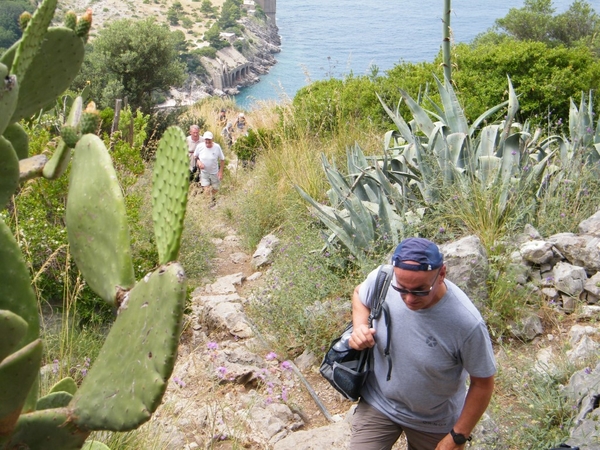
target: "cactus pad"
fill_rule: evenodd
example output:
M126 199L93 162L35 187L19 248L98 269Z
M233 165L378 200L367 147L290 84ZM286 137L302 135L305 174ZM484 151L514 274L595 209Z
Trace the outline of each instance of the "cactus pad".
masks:
M180 246L189 187L187 176L189 171L189 160L187 156L187 146L184 133L180 128L173 126L167 129L159 143L154 167L152 192L154 228L160 264L176 260Z
M26 132L19 123L14 123L7 126L5 130L3 135L11 144L13 148L16 153L19 160L24 159L28 157L29 142L27 133Z
M29 21L21 39L17 48L11 73L15 75L20 80L24 79L25 74L32 63L41 46L47 31L49 25L52 20L57 3L57 0L43 0Z
M17 345L25 335L27 330L27 322L17 315L7 310L0 310L0 335L2 338L0 341L0 363L7 356L18 348Z
M83 136L76 146L73 159L66 211L66 218L68 239L74 259L88 284L101 298L112 304L116 304L116 295L122 289L130 289L135 282L130 246L130 239L124 200L110 156L102 140L97 136L89 134Z
M36 298L32 288L28 270L19 247L7 225L0 218L0 265L1 269L0 274L0 309L12 311L26 321L28 325L27 332L17 347L21 347L39 337L39 323Z
M74 395L77 390L77 386L73 378L69 377L65 377L54 385L50 390L50 393L59 392L66 392Z
M141 280L129 293L99 355L75 395L68 408L73 408L72 419L81 428L95 430L105 429L116 431L125 431L133 429L148 420L160 403L175 363L186 294L186 284L183 269L177 262L161 267Z
M69 450L76 450L80 449L89 435L88 431L78 429L67 421L67 411L64 409L49 409L47 410L37 411L19 416L15 431L4 448L11 449L48 450L52 449Z
M19 100L10 122L16 122L23 118L27 118L34 114L51 103L70 86L79 71L84 57L84 45L82 40L70 29L62 27L49 28L41 47L26 72L19 80ZM13 64L13 59L18 48L17 42L2 57L0 62L9 67Z
M32 342L6 358L0 363L0 437L9 434L13 428L20 414L35 380L37 376L42 356L42 341L39 339Z
M73 395L66 392L61 391L59 392L52 392L45 396L38 399L36 406L36 411L47 409L59 408L66 407L72 399Z
M0 165L0 210L3 210L7 205L11 197L17 189L19 181L19 161L15 152L10 142L0 135L0 161L3 161Z
M10 122L10 120L17 106L19 93L18 80L14 75L9 75L9 68L0 62L0 135L2 134Z

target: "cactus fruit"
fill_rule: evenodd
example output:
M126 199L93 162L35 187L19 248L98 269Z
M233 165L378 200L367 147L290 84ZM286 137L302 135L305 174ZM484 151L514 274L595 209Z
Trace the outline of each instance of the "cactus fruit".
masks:
M19 26L22 32L23 31L27 28L32 16L31 15L28 11L24 11L19 17Z
M92 9L88 8L84 14L79 20L76 27L75 31L77 35L82 39L84 43L87 43L88 38L92 23Z
M82 134L96 133L100 127L101 123L101 118L99 113L94 102L90 102L83 113L81 118L80 129Z
M64 19L64 26L74 31L76 30L77 20L77 16L75 12L71 10L65 14Z
M3 133L3 137L7 139L11 144L19 160L24 159L28 157L28 149L29 141L27 133L19 123L13 123L8 125Z
M75 148L76 145L80 137L80 135L76 128L68 125L61 126L61 136L65 144L69 148Z
M66 211L67 235L73 256L87 283L99 296L109 303L118 305L117 293L131 288L135 282L130 247L130 239L124 200L109 153L101 139L95 135L87 134L80 139L75 149L72 165Z
M160 265L175 260L179 250L189 187L187 179L189 162L186 156L185 145L185 136L179 127L169 127L164 134L159 144L154 168L153 185L152 191L154 227Z

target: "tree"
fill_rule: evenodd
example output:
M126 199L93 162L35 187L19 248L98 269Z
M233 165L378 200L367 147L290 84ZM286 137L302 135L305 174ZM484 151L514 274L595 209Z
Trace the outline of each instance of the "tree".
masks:
M537 116L538 123L560 118L564 121L569 117L569 102L564 100L571 97L579 100L581 93L600 89L600 61L596 59L589 48L582 46L567 48L561 45L553 47L541 42L525 42L507 38L496 45L475 45L459 44L454 51L456 68L453 72L453 78L463 100L463 105L471 118L477 117L491 106L506 100L505 96L507 75L510 76L515 90L519 95L520 110L522 117L535 121ZM596 105L599 97L596 93Z
M7 0L0 2L0 48L8 48L21 37L22 33L19 24L19 16L25 11L33 12L34 8L28 0Z
M526 0L524 7L519 9L515 8L510 9L508 14L503 18L496 20L496 30L518 40L526 40L543 42L547 44L572 46L587 39L591 42L583 42L590 47L594 37L600 33L600 18L586 0L574 0L567 11L561 14L555 15L551 0ZM496 32L492 29L491 33Z
M218 23L214 23L209 30L206 31L204 35L204 40L209 42L210 46L218 50L230 46L230 44L228 41L221 39L220 35L221 29Z
M76 81L75 88L81 88L89 81L93 97L104 107L113 105L115 99L126 95L132 108L140 107L147 113L153 105L153 96L166 93L171 86L177 86L185 80L185 64L180 61L177 49L181 37L164 26L157 24L153 18L140 21L127 19L118 21L101 30L88 51L80 75Z
M233 27L237 25L236 21L241 18L241 11L240 7L241 3L239 0L225 0L221 10L221 15L218 21L221 29L225 30L228 28Z
M549 38L549 24L552 19L552 14L556 11L552 7L552 0L525 0L523 8L511 8L505 17L496 20L496 25L508 34L518 40L526 40L546 42Z
M600 17L586 1L579 0L575 0L566 12L558 15L554 18L551 34L552 38L557 41L569 46L573 45L574 43L595 35L597 40L600 33Z

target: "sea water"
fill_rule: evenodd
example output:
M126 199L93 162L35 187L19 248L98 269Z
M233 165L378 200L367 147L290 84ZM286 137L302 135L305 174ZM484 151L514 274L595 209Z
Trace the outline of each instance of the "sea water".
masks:
M380 75L401 61L412 62L432 61L441 49L443 0L277 0L277 24L282 43L280 53L276 55L277 62L258 84L242 89L236 100L238 106L249 110L257 100L283 100L292 98L299 89L313 81L330 78L342 78L348 74L363 75L371 74L376 65ZM494 25L495 20L505 16L511 8L523 8L523 0L453 0L451 18L452 37L454 42L469 42ZM573 0L554 0L553 5L557 14L566 11Z

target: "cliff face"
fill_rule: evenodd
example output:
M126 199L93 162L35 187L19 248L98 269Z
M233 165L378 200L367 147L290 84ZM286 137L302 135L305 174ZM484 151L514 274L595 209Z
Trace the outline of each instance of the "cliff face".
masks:
M243 48L241 52L237 50L232 46L218 51L216 59L203 58L202 62L211 76L210 82L216 95L226 94L231 95L237 94L240 87L251 85L259 81L259 75L267 73L270 67L276 63L274 54L280 52L280 39L276 25L270 20L263 21L252 17L247 17L241 20L244 30L244 36L239 39L243 44Z

